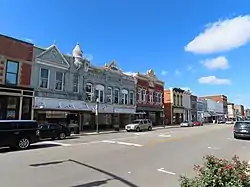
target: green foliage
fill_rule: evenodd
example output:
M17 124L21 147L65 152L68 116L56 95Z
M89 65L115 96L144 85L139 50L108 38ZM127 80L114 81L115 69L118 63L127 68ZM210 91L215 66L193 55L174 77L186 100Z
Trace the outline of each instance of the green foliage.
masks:
M193 178L188 178L184 176L180 176L181 187L250 187L250 171L248 163L244 161L240 161L239 157L235 156L230 160L222 159L216 157L212 155L207 155L209 156L204 157L205 161L203 166L195 166L194 169L197 175Z

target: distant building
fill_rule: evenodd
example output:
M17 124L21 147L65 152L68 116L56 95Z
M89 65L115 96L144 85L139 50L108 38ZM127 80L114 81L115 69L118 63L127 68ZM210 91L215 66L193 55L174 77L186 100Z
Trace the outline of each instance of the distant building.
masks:
M244 118L244 106L242 105L236 105L234 106L237 120L242 120L240 119Z
M195 121L197 120L197 96L193 95L191 95L191 100L190 98L191 104L191 118L194 122Z
M234 103L231 103L231 102L227 104L228 106L228 118L231 120L235 120L236 119L236 115Z

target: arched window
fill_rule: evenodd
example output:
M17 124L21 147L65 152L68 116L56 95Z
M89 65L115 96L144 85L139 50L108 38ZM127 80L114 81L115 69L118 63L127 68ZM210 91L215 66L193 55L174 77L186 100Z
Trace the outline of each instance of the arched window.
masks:
M93 85L90 83L86 83L85 89L86 97L86 101L90 101L90 103L93 99L93 94L94 96L93 89Z
M122 91L122 104L126 104L127 106L128 102L128 90L124 89Z
M112 89L113 88L109 87L108 86L106 95L107 97L107 103L108 103L112 104L113 100L112 102Z
M95 99L97 100L98 98L99 102L103 103L104 101L104 86L103 85L99 85L99 84L95 86Z
M116 88L114 91L114 102L115 104L119 104L119 93L120 95L119 89Z

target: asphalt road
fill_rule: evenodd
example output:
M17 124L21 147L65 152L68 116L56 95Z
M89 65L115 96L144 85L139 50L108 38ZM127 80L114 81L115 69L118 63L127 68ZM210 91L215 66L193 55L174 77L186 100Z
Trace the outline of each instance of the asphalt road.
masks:
M232 125L208 125L202 127L161 129L148 132L132 133L116 133L76 137L61 141L48 141L32 146L31 150L10 152L4 149L0 151L0 176L1 186L12 187L92 187L96 186L119 187L172 187L179 186L178 180L180 175L186 175L191 176L194 174L192 169L194 164L198 164L202 163L202 157L208 154L214 154L226 158L230 158L236 154L246 161L250 160L250 141L246 140L234 140L232 137Z

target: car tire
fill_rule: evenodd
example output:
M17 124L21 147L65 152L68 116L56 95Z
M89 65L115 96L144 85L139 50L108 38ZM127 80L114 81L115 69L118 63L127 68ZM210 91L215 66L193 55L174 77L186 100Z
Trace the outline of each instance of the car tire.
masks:
M140 128L138 126L136 129L136 132L140 132Z
M130 132L130 130L125 130L128 132Z
M234 138L237 139L238 139L238 136L234 134Z
M63 132L60 133L58 138L61 140L66 138L66 134Z
M152 127L150 125L148 128L148 131L152 131Z
M30 147L30 140L28 138L22 137L24 138L20 138L17 143L16 147L18 148L16 149L22 150L26 149Z

